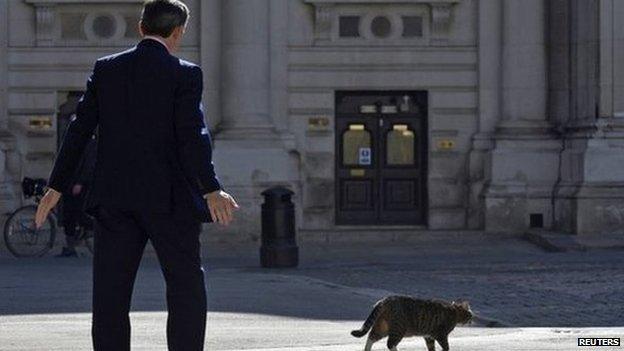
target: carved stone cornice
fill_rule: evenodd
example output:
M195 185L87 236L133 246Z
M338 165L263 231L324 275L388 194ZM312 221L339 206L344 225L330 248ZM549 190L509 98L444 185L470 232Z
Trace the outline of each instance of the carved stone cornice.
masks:
M329 40L331 35L331 31L333 10L334 5L330 3L326 4L320 4L317 6L315 6L315 40Z
M37 46L53 46L58 35L57 20L59 9L64 6L75 5L97 5L126 4L141 4L143 0L21 0L25 3L35 8L35 16L36 32L35 34Z
M24 2L35 6L53 5L60 4L77 4L81 5L100 4L123 3L142 3L142 0L24 0Z
M452 4L461 2L461 0L304 0L305 3L318 4L420 4L428 4L443 3Z
M433 40L445 40L448 36L448 31L452 18L453 6L462 1L460 0L302 0L306 3L315 6L315 40L330 40L333 21L336 6L353 5L379 4L390 5L428 5L431 13L431 35Z
M51 3L41 3L35 4L36 34L36 42L38 46L51 46L53 43L53 30L56 17L55 5Z
M451 21L452 9L453 3L445 2L441 2L437 3L430 3L432 19L432 33L443 33L447 31Z

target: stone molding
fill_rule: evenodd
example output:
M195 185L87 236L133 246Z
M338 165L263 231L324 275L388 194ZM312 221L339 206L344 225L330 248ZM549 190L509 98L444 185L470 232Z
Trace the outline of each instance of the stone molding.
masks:
M59 0L24 0L25 3L32 5L35 9L36 37L36 42L37 46L53 46L55 38L55 24L58 18L56 9L57 5L82 5L105 4L117 3L122 4L139 4L143 2L139 0Z
M320 6L315 5L316 10L315 15L315 39L320 40L330 40L331 36L332 19L334 12L334 4L325 4Z
M51 46L53 42L53 28L56 18L54 6L53 4L45 3L35 5L36 31L36 37L37 45L44 46Z
M24 0L25 3L31 4L35 6L48 6L60 4L77 4L81 5L100 4L123 3L133 4L136 3L143 3L143 0Z
M434 3L430 3L432 19L432 33L444 33L448 30L451 20L452 9L453 3L443 2L445 3L439 2Z
M454 6L462 0L304 0L305 3L315 6L315 26L314 30L315 36L315 40L327 41L331 39L331 35L333 20L336 14L336 5L408 5L412 4L417 5L428 5L431 17L431 35L434 40L445 40L448 35L448 29L452 20L452 11Z

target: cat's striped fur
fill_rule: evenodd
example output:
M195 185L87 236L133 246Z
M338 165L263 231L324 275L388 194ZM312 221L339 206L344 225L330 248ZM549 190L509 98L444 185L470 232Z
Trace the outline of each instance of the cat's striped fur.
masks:
M449 351L448 336L457 324L466 324L473 318L468 302L447 302L439 300L426 300L405 296L395 296L386 297L376 303L361 329L352 331L351 334L356 337L361 337L369 333L365 351L370 351L373 344L388 335L387 347L391 350L395 350L400 341L405 337L414 336L423 336L429 351L435 351L435 340L439 343L444 351Z

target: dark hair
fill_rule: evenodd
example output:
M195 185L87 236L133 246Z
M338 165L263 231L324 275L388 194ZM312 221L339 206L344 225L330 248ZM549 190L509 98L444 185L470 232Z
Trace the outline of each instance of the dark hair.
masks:
M147 0L144 4L141 19L141 24L144 34L149 35L157 35L163 37L169 37L175 28L186 24L189 16L189 9L184 3L178 0Z

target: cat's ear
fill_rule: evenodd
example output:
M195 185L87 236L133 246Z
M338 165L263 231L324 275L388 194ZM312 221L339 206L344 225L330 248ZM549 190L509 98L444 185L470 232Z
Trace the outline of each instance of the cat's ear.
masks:
M470 308L469 302L466 300L465 300L461 299L463 300L453 301L452 304L463 308L467 310L471 309Z

